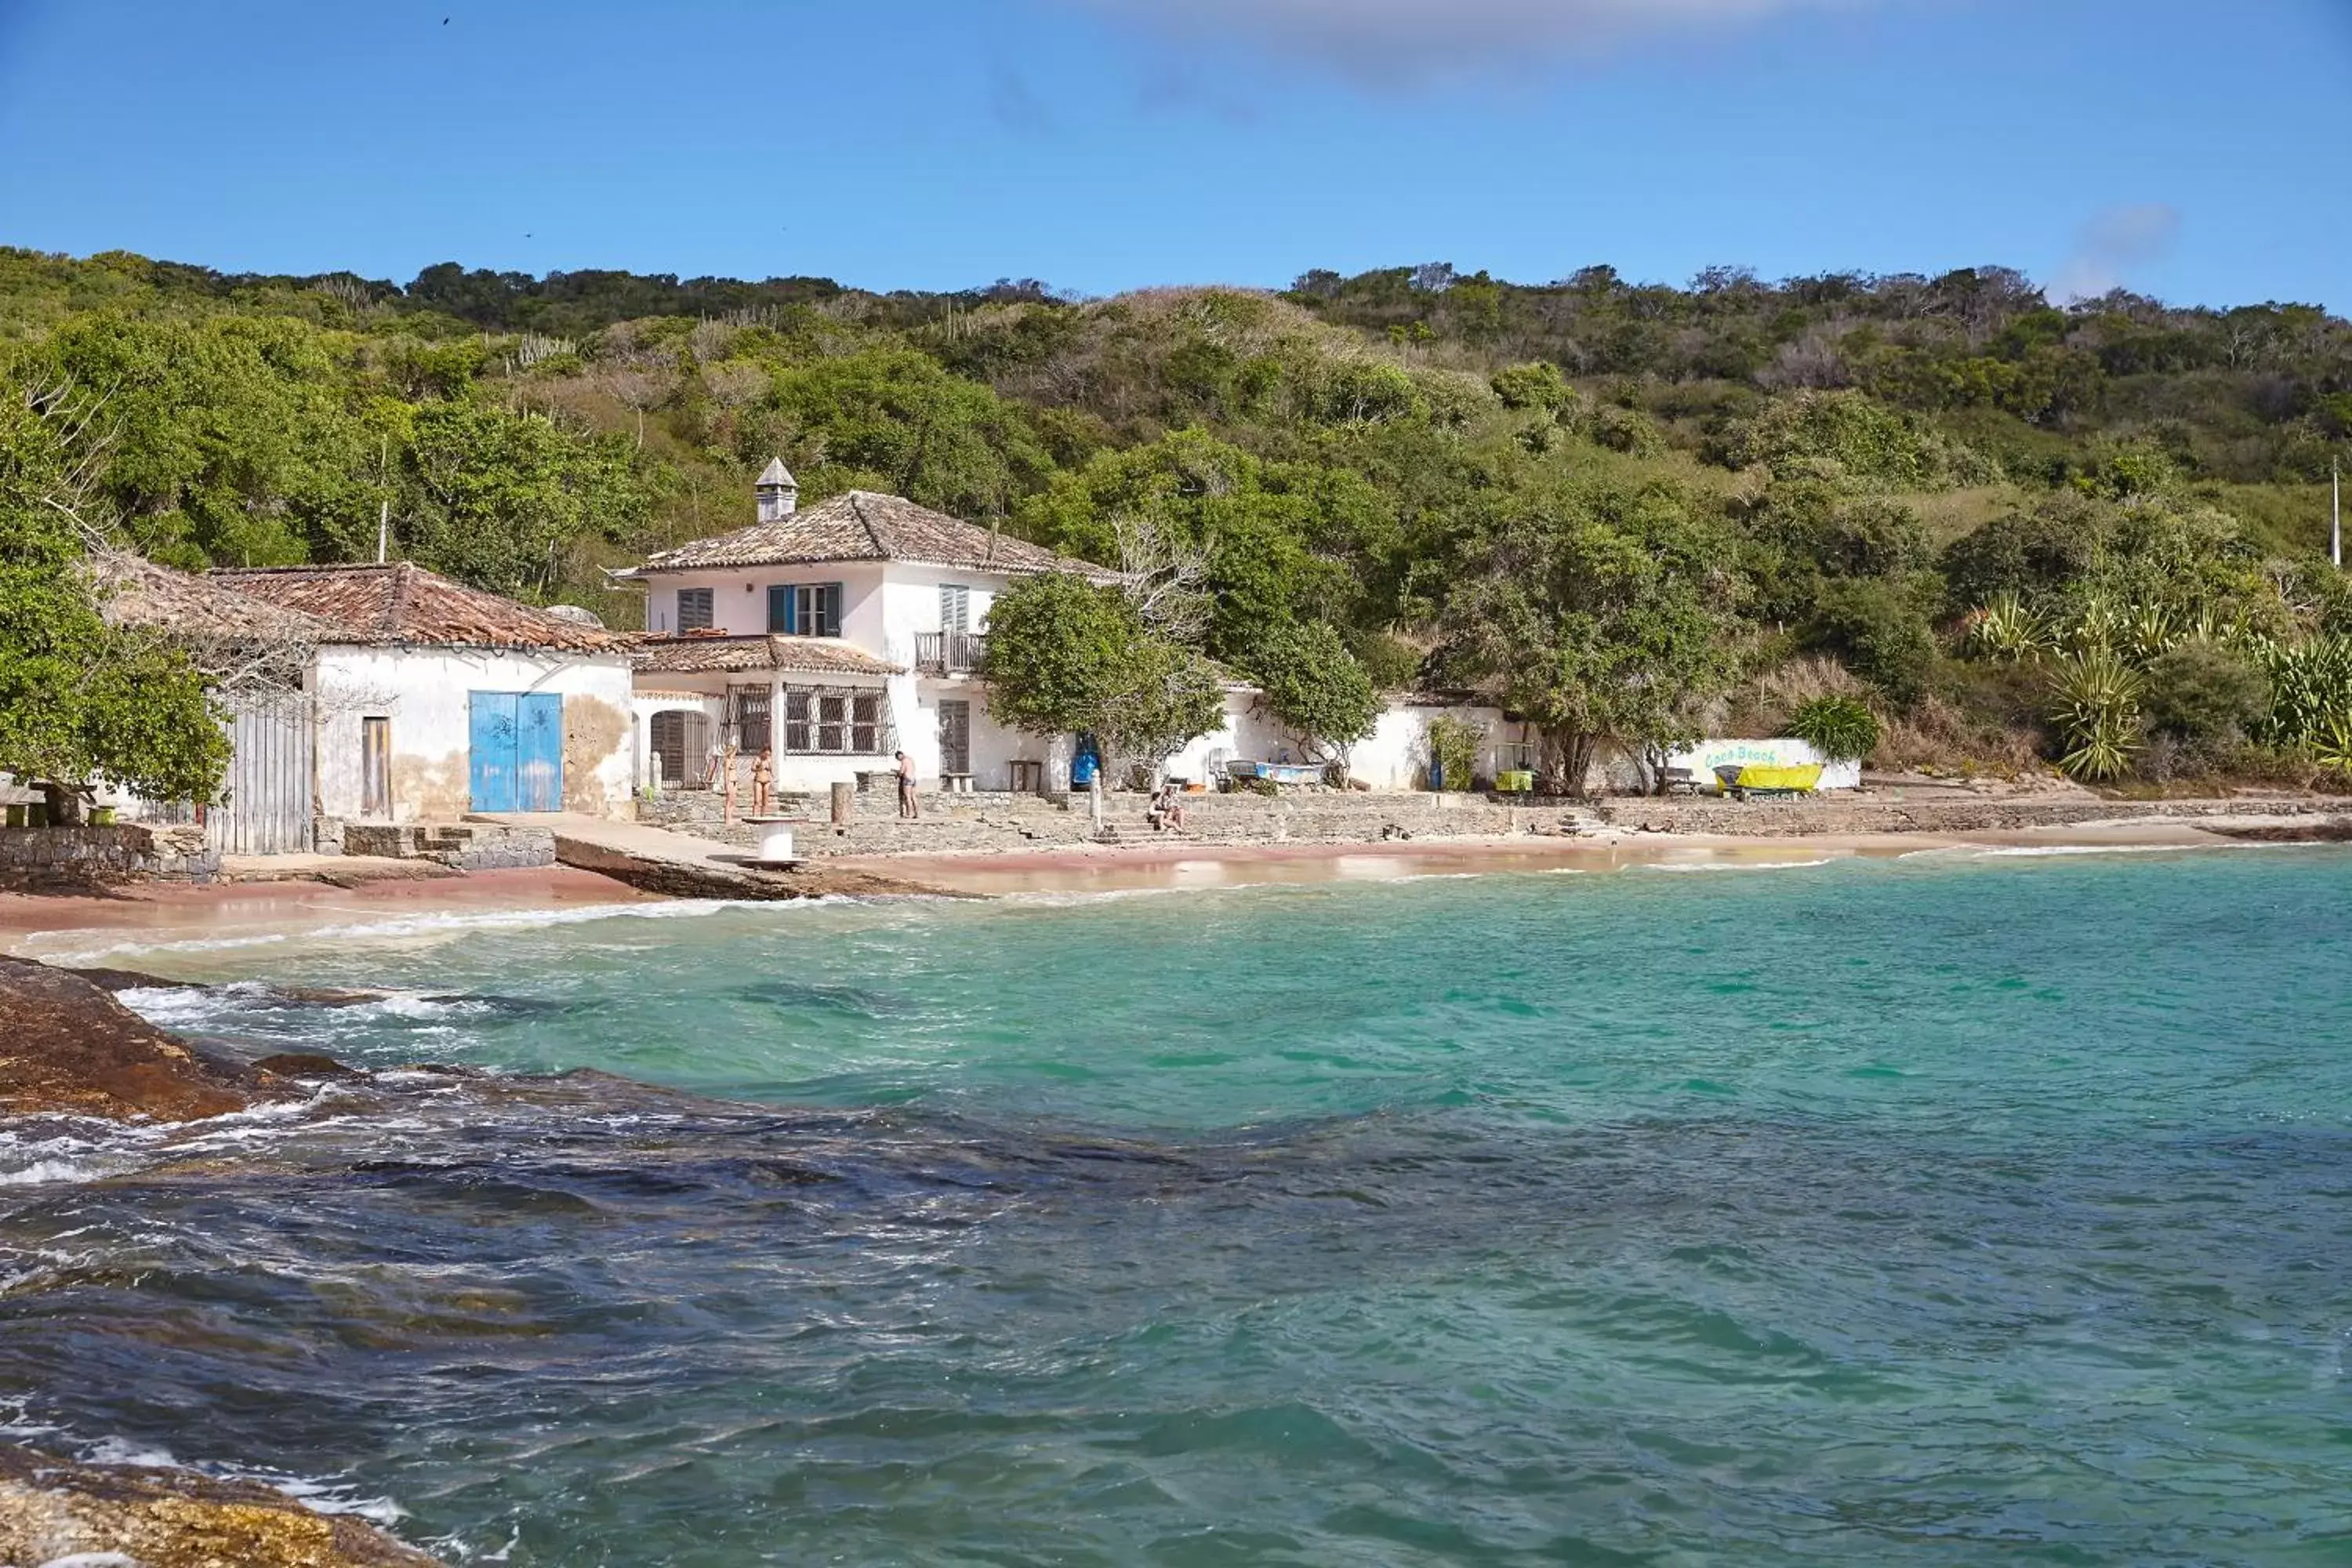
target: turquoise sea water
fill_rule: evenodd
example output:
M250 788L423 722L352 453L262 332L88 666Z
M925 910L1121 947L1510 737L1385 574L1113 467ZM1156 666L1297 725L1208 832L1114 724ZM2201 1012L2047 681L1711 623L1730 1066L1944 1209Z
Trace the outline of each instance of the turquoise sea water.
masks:
M640 1081L423 1076L180 1141L24 1123L0 1138L0 1390L45 1439L324 1483L456 1561L543 1564L1419 1564L2345 1563L2352 1548L2352 853L2318 849L2030 858L1941 856L1768 870L1506 876L1168 896L638 913L552 924L416 922L202 958L263 978L394 987L397 1002L331 1012L144 993L140 1005L185 1029L385 1066L427 1058L534 1075L587 1067Z

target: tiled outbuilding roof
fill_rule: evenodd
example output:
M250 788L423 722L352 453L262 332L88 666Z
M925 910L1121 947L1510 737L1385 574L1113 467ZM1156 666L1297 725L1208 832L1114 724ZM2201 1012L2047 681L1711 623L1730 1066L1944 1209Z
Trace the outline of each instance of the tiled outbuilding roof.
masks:
M556 650L587 653L622 651L623 641L609 632L452 581L410 563L379 565L312 566L258 569L215 569L206 578L243 595L318 617L335 628L328 641Z
M853 490L800 511L654 554L642 566L615 576L640 577L669 572L772 564L898 561L1019 574L1066 571L1100 579L1114 575L1097 566L928 509L902 498Z
M335 628L316 616L240 592L218 581L188 574L126 553L110 552L90 556L82 568L98 594L100 614L110 625L148 627L192 641L211 643L314 645L336 640Z
M634 668L645 673L689 674L772 670L882 677L901 673L901 669L839 638L759 634L728 637L643 635L634 639L630 652Z

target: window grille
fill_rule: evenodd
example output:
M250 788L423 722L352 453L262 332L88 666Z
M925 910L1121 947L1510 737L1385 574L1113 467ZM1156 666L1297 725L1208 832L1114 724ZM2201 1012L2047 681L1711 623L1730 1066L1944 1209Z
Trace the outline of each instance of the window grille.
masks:
M824 687L789 687L785 688L782 749L785 753L874 756L887 755L896 749L894 731L888 722L883 692Z
M730 689L730 720L739 751L745 753L753 753L772 746L771 690L766 686L737 686Z

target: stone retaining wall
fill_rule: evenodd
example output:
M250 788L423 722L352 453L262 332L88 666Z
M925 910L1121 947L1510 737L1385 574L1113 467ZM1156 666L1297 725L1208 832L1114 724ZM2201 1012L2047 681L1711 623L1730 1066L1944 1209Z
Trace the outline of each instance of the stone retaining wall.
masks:
M1342 843L1559 831L1566 815L1562 805L1513 805L1470 795L1388 794L1304 789L1269 798L1247 794L1184 796L1184 840L1210 844ZM998 793L925 795L916 822L899 820L894 795L872 791L856 795L853 820L840 826L831 823L829 799L790 795L777 802L776 814L795 818L795 848L807 857L971 852L1089 843L1097 837L1086 795L1045 796ZM705 792L678 792L640 811L640 820L749 849L761 835L742 823L721 824L719 798ZM1120 842L1150 842L1158 837L1145 816L1147 796L1115 791L1105 795L1105 837Z
M1891 833L2009 831L2095 822L2135 820L2194 820L2215 817L2326 816L2347 810L2347 803L2294 799L2257 799L2145 801L2010 798L1904 802L1866 798L1772 801L1630 797L1598 800L1585 809L1590 820L1613 826L1662 832L1764 837Z
M220 856L206 844L205 829L197 826L155 826L130 824L107 826L0 829L0 889L39 890L142 881L208 882L219 872Z
M481 824L375 824L346 822L341 831L343 854L432 861L461 870L536 868L556 864L555 836L545 828Z

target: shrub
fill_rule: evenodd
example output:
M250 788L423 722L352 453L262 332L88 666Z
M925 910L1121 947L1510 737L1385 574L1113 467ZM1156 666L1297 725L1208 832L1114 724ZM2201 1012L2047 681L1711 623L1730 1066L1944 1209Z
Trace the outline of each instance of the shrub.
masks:
M2183 641L2151 659L2146 667L2147 689L2147 716L2150 730L2196 745L2232 742L2252 731L2260 722L2270 705L2270 682L2264 674L2227 646L2199 640Z
M1920 694L1937 651L1933 629L1914 596L1900 584L1875 579L1836 581L1827 584L1809 635L1814 646L1838 655L1850 668L1898 705L1907 705Z
M1640 411L1607 405L1595 411L1591 436L1596 444L1636 457L1654 457L1664 453L1667 445L1654 423Z
M1792 715L1786 727L1790 735L1807 742L1832 762L1863 761L1869 757L1879 742L1879 722L1867 706L1853 697L1823 696L1804 703Z
M1955 608L1985 605L2006 592L2031 604L2092 570L2112 521L2104 509L2079 499L2060 497L2028 510L2011 511L1950 543L1942 554L1941 566Z
M1486 735L1483 725L1443 715L1430 722L1427 737L1433 768L1441 774L1446 791L1468 791L1473 785L1478 751Z
M1765 466L1780 478L1831 472L1903 489L1941 489L1991 478L1993 466L1977 453L1912 416L1895 411L1857 391L1806 392L1774 400L1758 417L1735 426L1711 455L1731 467Z
M1510 365L1494 374L1489 384L1507 408L1556 410L1568 402L1572 395L1558 366L1546 361Z

